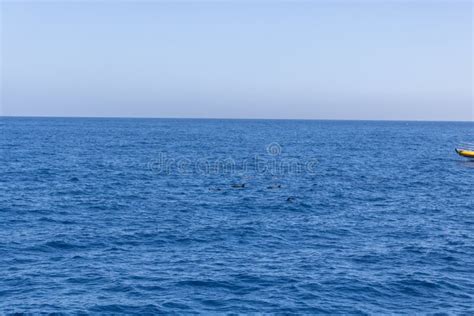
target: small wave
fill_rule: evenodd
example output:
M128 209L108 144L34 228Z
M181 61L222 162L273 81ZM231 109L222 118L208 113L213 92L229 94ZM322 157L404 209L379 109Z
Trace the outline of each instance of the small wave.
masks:
M58 224L69 225L77 224L77 222L68 220L58 220L48 217L42 217L38 220L41 222L58 223Z
M146 305L132 305L110 304L105 305L96 305L87 310L92 313L106 314L110 313L114 314L116 313L127 314L146 314L150 315L159 313L161 314L164 312L158 306L150 304Z
M177 286L184 286L200 288L212 288L214 289L219 288L223 289L234 290L236 287L236 285L230 282L223 281L205 280L189 280L185 281L181 281L176 283Z
M84 246L66 242L64 241L52 241L45 243L44 246L49 248L61 250L67 250L82 249L86 247Z

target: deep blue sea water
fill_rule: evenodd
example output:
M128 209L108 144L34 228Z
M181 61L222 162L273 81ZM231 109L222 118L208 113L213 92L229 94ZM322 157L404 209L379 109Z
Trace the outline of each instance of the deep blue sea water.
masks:
M270 313L285 314L474 313L474 162L457 156L453 149L459 141L474 141L474 123L247 120L101 119L38 118L0 118L0 312L129 313Z

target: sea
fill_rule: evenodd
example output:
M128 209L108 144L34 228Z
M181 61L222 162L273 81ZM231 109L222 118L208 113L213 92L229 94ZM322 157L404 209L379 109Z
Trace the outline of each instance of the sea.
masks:
M474 122L419 122L385 121L168 119L1 117L0 125L0 313L115 314L267 314L290 315L315 314L461 314L474 315L474 161L458 156L454 150L459 142L474 141Z

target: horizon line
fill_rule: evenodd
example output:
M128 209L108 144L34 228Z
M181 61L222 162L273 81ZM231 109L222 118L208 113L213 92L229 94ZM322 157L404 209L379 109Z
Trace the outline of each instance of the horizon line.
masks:
M310 118L243 118L221 117L183 117L165 116L161 117L155 116L83 116L72 116L50 115L0 115L0 118L59 118L82 119L168 119L199 120L270 120L293 121L354 121L395 122L449 122L472 123L474 122L473 117L469 120L441 120L419 119L354 119Z

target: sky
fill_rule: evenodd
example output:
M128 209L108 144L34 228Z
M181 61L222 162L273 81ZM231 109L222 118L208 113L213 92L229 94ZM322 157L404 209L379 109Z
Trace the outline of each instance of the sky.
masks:
M412 120L473 120L473 3L469 1L374 1L154 1L148 0L136 1L48 1L0 0L0 62L0 116L73 116L230 118Z

